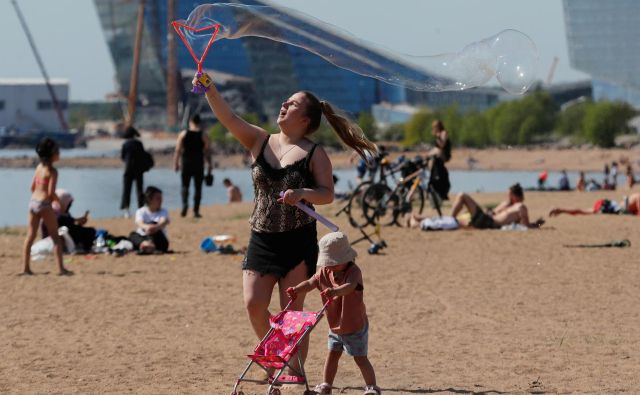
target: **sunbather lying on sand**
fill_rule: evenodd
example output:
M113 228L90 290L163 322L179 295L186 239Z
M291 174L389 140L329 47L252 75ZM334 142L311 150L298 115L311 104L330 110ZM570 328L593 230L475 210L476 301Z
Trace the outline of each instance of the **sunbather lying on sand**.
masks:
M606 199L598 199L594 204L592 208L583 209L575 208L554 208L549 212L549 216L556 216L561 214L580 215L605 214L621 214L640 215L640 193L635 193L627 197L624 197L620 203Z
M516 184L509 187L508 199L501 203L495 209L484 212L477 202L465 193L458 194L453 203L451 215L455 219L465 206L471 217L470 222L460 225L469 226L478 229L497 229L503 226L516 223L532 228L538 228L544 224L544 220L540 218L533 223L530 222L527 208L524 202L524 193L520 184ZM409 221L409 226L414 227L419 227L421 220L425 218L416 215L412 215Z

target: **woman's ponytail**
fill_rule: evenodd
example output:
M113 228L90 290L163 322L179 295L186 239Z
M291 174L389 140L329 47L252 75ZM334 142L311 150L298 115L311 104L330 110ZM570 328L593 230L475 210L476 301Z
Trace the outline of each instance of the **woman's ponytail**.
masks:
M378 149L375 144L368 140L361 128L355 123L351 121L344 116L335 112L332 106L327 101L320 101L320 107L322 112L331 126L342 142L356 151L364 160L368 162L378 153Z

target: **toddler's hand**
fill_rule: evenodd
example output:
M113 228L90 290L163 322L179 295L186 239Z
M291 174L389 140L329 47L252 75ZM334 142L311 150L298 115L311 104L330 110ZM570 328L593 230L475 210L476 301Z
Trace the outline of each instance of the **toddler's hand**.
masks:
M286 291L287 295L289 296L291 300L295 300L297 297L297 293L293 287L288 287Z
M328 288L321 292L321 295L326 298L330 299L336 296L336 290L333 288Z

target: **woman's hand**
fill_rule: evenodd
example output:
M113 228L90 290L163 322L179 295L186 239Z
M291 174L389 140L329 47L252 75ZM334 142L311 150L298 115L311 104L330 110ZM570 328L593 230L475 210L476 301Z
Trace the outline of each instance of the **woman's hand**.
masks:
M192 81L192 85L195 87L207 89L214 82L211 78L207 73L203 72L202 72L199 77L197 72Z
M295 205L297 203L301 200L302 200L303 194L303 190L301 189L287 189L281 196L277 201L277 202L291 205Z

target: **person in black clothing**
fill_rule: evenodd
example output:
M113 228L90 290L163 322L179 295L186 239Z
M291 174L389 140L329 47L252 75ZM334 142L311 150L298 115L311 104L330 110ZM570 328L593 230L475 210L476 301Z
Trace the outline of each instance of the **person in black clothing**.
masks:
M202 186L204 175L204 164L206 160L209 175L212 170L212 163L209 151L209 139L207 135L201 128L201 120L199 114L194 114L189 121L189 128L179 134L177 141L174 158L174 167L176 172L181 170L181 188L182 206L181 217L186 216L188 208L189 187L192 177L194 181L194 190L195 188L193 211L196 218L201 218L199 211L202 194Z
M125 165L125 169L123 179L123 191L121 203L121 208L124 212L124 217L127 218L130 216L129 209L132 184L135 180L138 208L144 206L143 183L143 175L144 171L143 166L145 152L142 143L136 137L141 136L135 128L130 126L125 131L123 137L127 140L122 144L121 154L121 158Z
M450 187L449 173L445 165L451 158L451 143L447 133L441 120L435 119L432 124L432 133L435 138L435 147L429 152L429 156L433 159L430 176L430 183L438 194L443 200L448 200L448 194Z
M60 200L52 202L52 206L56 214L59 228L64 226L68 228L70 237L73 239L77 251L84 252L90 252L96 235L96 229L92 227L87 227L86 224L88 221L89 211L86 211L82 217L74 218L69 211L74 200L72 194L63 189L57 189L56 194ZM43 227L43 238L48 235Z

